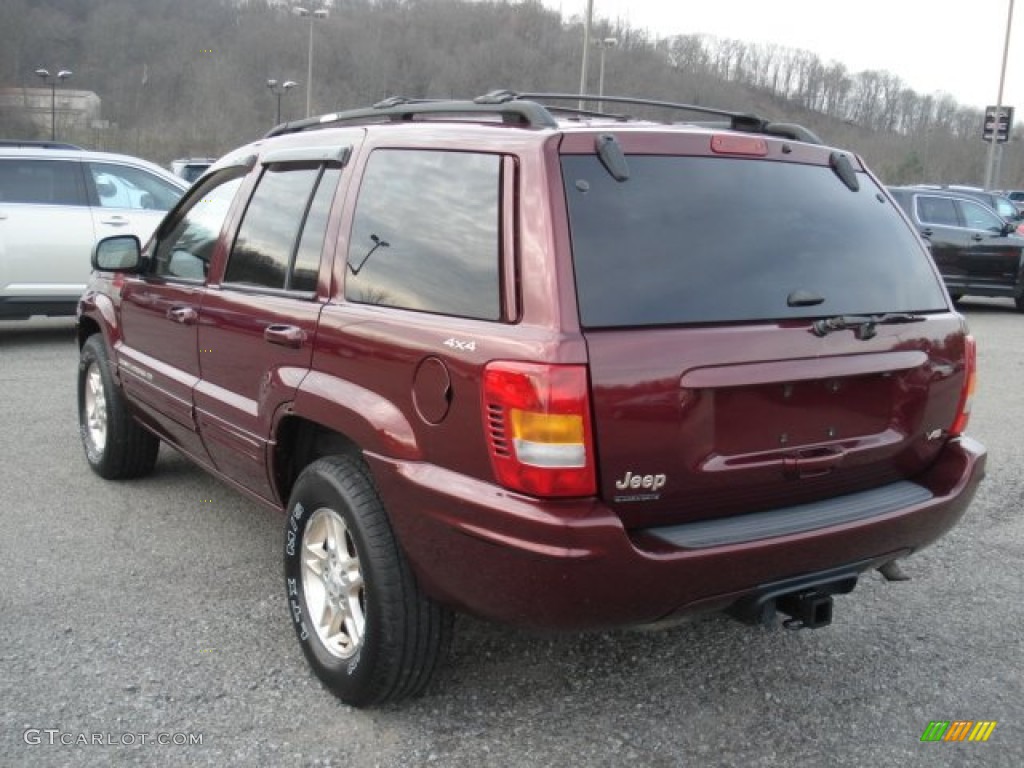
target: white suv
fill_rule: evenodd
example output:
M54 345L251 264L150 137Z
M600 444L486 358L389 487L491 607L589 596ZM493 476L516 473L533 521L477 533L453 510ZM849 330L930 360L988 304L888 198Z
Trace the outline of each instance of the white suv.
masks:
M89 276L91 253L97 240L116 234L133 234L145 242L164 215L186 191L187 183L151 162L124 155L69 149L0 147L0 319L23 319L35 315L72 315Z

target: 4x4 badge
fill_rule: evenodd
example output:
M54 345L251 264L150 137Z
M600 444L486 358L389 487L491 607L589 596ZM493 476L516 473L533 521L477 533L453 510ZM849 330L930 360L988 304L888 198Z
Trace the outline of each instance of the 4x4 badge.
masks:
M476 350L476 341L466 341L453 338L450 338L443 342L443 344L448 347L457 351L469 351L471 352Z

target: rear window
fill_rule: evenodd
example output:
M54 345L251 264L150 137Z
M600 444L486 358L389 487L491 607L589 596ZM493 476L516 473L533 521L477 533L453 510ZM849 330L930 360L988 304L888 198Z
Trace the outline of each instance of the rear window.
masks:
M562 157L581 321L586 328L788 319L850 314L945 310L944 292L924 251L909 228L868 176L858 173L859 191L852 191L829 168L780 162L698 157L629 156L630 179L617 183L594 155ZM813 306L788 306L787 299L797 291L818 295L825 300Z

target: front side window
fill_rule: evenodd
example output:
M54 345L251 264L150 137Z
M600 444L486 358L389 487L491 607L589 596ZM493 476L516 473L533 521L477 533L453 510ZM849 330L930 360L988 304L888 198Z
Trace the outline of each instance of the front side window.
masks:
M79 163L71 161L23 159L0 159L0 203L82 206L87 205Z
M251 287L310 292L315 290L317 277L331 203L340 175L340 169L319 166L271 165L264 172L248 205L229 259L224 283Z
M182 190L157 176L139 168L111 163L88 163L87 167L96 189L99 206L105 208L166 211L171 209L183 195Z
M995 196L993 199L997 214L1004 219L1008 220L1012 220L1018 217L1019 213L1014 205L1006 198Z
M499 268L500 155L418 150L376 150L369 159L360 189L348 252L345 294L347 300L461 317L496 320L501 316Z
M156 248L153 272L157 276L195 280L205 279L217 240L230 208L231 203L242 181L242 175L218 183L195 197L191 207L182 212L166 236L160 237Z
M960 204L964 217L965 223L968 228L986 230L991 232L998 233L1002 231L1004 222L990 210L980 204L965 200L961 200Z

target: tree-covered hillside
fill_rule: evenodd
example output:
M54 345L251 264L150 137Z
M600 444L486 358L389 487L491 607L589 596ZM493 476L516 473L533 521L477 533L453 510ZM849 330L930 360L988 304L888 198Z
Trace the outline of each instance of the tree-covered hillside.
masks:
M274 123L276 99L265 83L270 78L300 82L281 98L284 119L304 116L310 21L295 15L287 2L259 0L4 0L0 8L0 87L39 87L38 67L74 69L69 87L94 91L102 98L102 116L117 127L62 137L87 145L125 151L164 161L173 156L218 154L261 135ZM886 182L980 182L986 146L979 138L981 115L945 97L915 93L889 72L852 73L809 52L694 36L654 39L639 31L598 19L595 37L617 37L619 45L607 53L605 92L726 107L808 125L829 142L860 151ZM535 0L334 0L327 18L314 21L313 113L362 106L396 94L414 97L471 97L497 88L575 92L578 88L582 40L581 19L565 20ZM1024 156L1013 141L1005 151L1002 177L1004 186L1024 186ZM11 111L0 116L0 134L22 136L32 128ZM590 90L597 91L596 53L592 59Z

